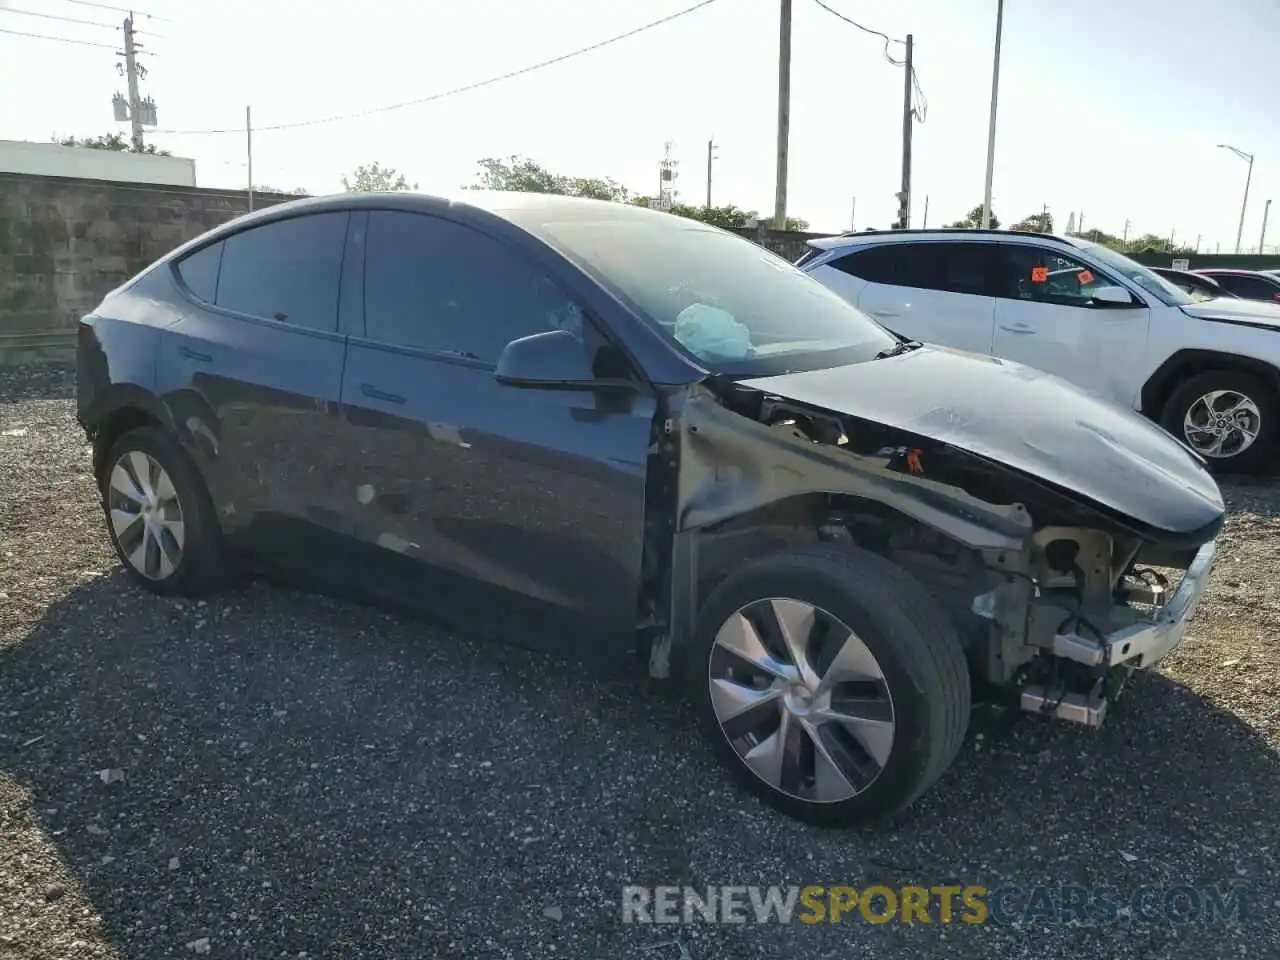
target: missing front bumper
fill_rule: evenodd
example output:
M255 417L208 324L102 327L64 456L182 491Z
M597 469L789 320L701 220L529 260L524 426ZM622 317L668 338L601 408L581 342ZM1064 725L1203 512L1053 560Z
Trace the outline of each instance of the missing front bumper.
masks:
M1053 654L1091 667L1108 667L1125 665L1138 669L1148 669L1162 660L1181 643L1189 627L1190 621L1206 588L1216 557L1216 542L1210 541L1200 548L1177 589L1165 604L1147 616L1096 637L1082 635L1076 632L1055 635L1053 646Z
M1101 670L1124 674L1133 670L1151 668L1173 651L1185 637L1190 621L1207 586L1216 556L1216 544L1212 540L1201 547L1178 587L1165 604L1146 616L1093 637L1087 637L1074 632L1054 636L1053 655ZM1104 722L1110 698L1105 680L1099 679L1088 692L1037 684L1025 685L1020 692L1020 706L1025 711L1098 728Z

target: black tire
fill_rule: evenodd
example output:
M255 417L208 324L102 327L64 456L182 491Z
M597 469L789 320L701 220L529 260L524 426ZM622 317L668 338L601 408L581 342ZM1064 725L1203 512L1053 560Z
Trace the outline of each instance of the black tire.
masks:
M176 439L160 426L146 426L129 430L116 439L107 450L100 478L100 494L110 539L124 569L134 582L155 594L196 596L211 593L226 582L229 570L224 554L220 528L211 499L195 465ZM112 520L112 473L117 464L134 453L141 453L155 462L170 479L180 508L183 534L179 559L165 576L149 576L140 571L130 559Z
M865 821L890 818L910 805L941 776L953 761L963 741L970 715L971 680L956 630L938 604L917 580L885 559L860 549L820 545L789 550L762 559L733 574L715 589L699 612L693 648L684 665L685 678L711 740L740 783L773 807L801 821L822 826L848 826ZM846 799L823 801L793 795L769 783L747 766L717 720L711 697L710 670L720 627L741 608L764 598L795 599L822 609L851 629L876 659L889 694L895 725L887 760L869 785Z
M1263 465L1274 453L1280 410L1275 391L1263 381L1254 375L1239 370L1213 370L1198 374L1185 381L1170 396L1161 414L1160 424L1172 434L1195 449L1184 429L1184 420L1194 404L1202 397L1214 391L1228 390L1248 398L1258 410L1260 422L1256 439L1245 449L1235 455L1223 457L1205 457L1211 469L1217 472L1242 471L1253 470Z

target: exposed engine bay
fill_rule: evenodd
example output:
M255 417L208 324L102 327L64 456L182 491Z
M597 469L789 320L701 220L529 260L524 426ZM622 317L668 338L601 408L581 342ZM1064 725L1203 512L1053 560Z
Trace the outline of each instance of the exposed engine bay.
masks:
M944 442L773 395L732 381L705 384L685 397L681 411L676 566L694 565L691 589L700 595L742 560L800 541L846 542L886 557L924 584L951 617L978 685L1027 710L1097 727L1133 670L1150 667L1178 643L1214 559L1212 536L1164 537L1050 483ZM656 647L650 672L661 676L662 652ZM676 594L687 581L676 569ZM696 609L696 601L684 597L683 609Z

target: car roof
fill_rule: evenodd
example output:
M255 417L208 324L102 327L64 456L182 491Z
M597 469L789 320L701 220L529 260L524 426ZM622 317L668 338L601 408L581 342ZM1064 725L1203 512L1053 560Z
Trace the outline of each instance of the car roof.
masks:
M544 222L578 219L596 221L605 220L624 222L671 215L645 207L611 201L537 193L472 190L464 188L451 194L435 195L409 191L346 193L301 198L268 206L225 222L170 251L129 282L134 282L162 264L180 259L195 249L251 227L301 215L341 210L399 210L439 215L449 214L451 218L476 226L502 221L523 232L536 235ZM715 227L690 219L682 219L682 226L691 230L718 231Z
M1159 267L1158 266L1148 268L1159 275L1171 275L1195 281L1200 281L1212 285L1216 285L1216 281L1210 276L1199 273L1189 270L1182 270L1169 267Z
M1193 272L1212 276L1216 274L1229 275L1252 276L1262 276L1270 279L1275 278L1267 271L1262 271L1239 268L1219 268L1210 267L1206 268L1201 268Z
M956 228L892 230L873 230L844 233L836 236L815 238L806 242L809 247L819 250L830 250L850 247L901 242L919 242L933 240L998 240L1002 242L1053 241L1069 246L1078 247L1085 245L1071 238L1048 233L1040 233L992 229Z

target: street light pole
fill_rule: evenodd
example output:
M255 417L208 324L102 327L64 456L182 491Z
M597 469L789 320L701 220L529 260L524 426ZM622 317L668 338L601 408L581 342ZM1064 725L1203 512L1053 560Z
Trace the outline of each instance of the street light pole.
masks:
M994 162L999 74L1004 0L997 0L997 15L993 62L992 85L990 104L989 124L984 196L981 225L983 229L990 229L992 189Z
M1264 252L1265 239L1270 207L1273 200L1268 199L1265 203L1258 254L1262 255Z
M1248 169L1241 209L1235 249L1235 254L1240 255L1243 229L1249 192L1254 155L1227 144L1218 144L1219 148L1227 149L1248 162Z

